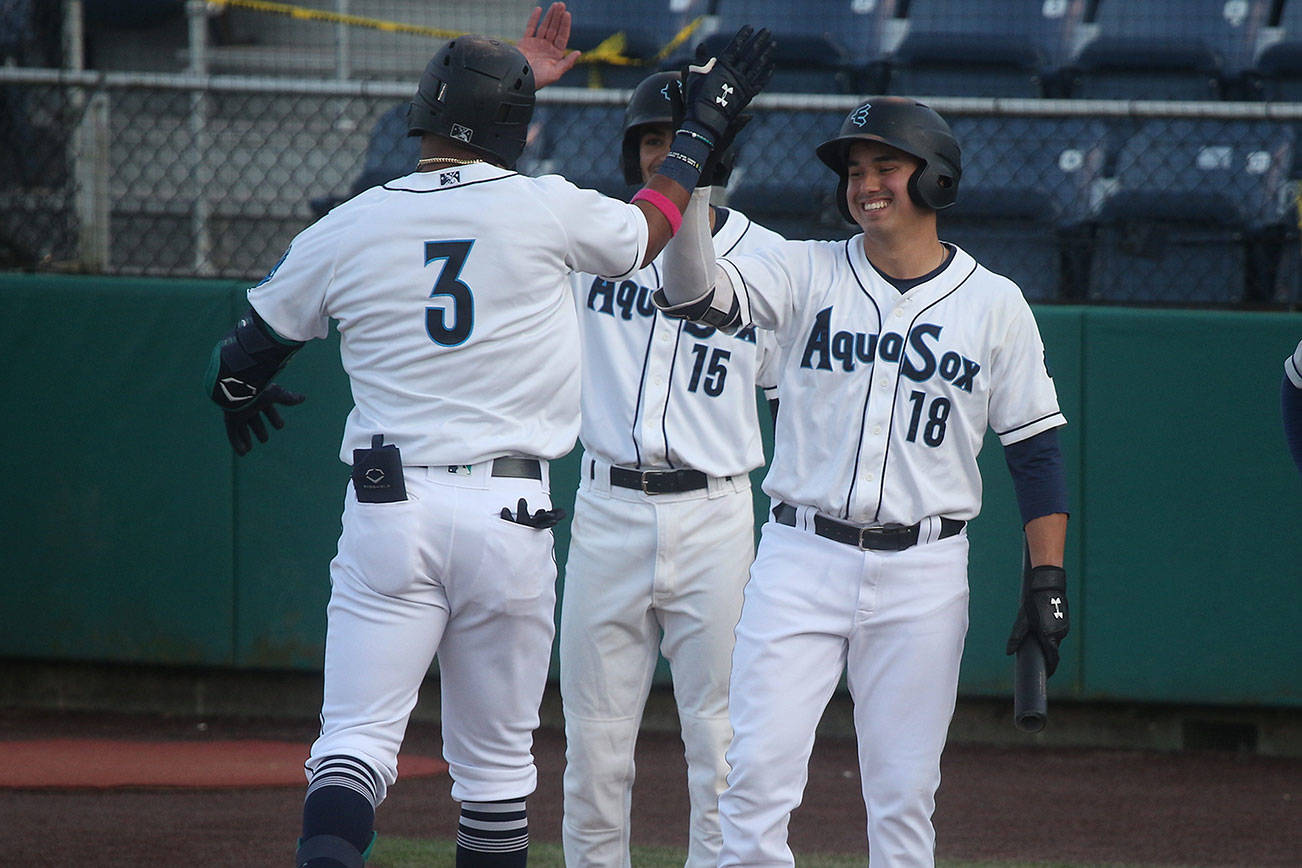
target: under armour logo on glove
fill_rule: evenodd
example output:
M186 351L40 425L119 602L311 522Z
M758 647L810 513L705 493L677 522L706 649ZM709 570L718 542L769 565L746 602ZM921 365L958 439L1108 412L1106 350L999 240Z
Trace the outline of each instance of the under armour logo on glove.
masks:
M1006 654L1013 655L1028 638L1040 645L1045 657L1046 676L1052 676L1059 662L1059 645L1069 632L1069 620L1066 596L1066 575L1064 569L1058 566L1042 565L1033 568L1006 647Z
M549 510L539 510L530 514L526 499L520 498L517 505L517 511L514 515L509 508L505 507L500 511L500 518L539 530L553 527L566 517L566 511L559 507Z
M721 94L715 98L715 102L722 106L726 107L728 104L727 97L731 95L734 92L734 88L725 83L721 88Z

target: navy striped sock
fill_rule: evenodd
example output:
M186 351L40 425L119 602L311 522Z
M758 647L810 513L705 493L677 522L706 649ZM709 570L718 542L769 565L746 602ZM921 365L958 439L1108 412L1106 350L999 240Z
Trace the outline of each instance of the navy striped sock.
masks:
M316 768L306 794L303 810L302 840L308 840L318 836L333 836L348 842L360 853L366 852L373 840L374 808L376 789L372 773L368 766L353 758L341 756L332 756L323 760Z
M525 868L528 848L528 825L525 799L488 802L463 802L458 826L456 860L456 868Z

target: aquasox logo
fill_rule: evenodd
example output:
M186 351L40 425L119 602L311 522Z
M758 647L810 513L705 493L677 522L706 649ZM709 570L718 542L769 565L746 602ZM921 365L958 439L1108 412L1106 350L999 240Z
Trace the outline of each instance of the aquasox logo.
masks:
M586 304L587 308L598 313L609 315L625 321L631 321L635 314L644 318L651 318L657 310L652 300L654 289L628 279L619 282L596 277L590 285ZM691 322L684 322L684 332L696 338L707 338L715 333L715 328ZM754 326L740 329L733 337L751 343L755 342Z
M723 394L729 371L734 363L731 350L719 345L702 342L714 335L717 330L709 326L683 321L682 334L697 340L680 343L680 349L690 353L691 369L684 381L688 393L699 393L709 398L717 398ZM586 307L597 314L608 315L615 321L633 321L635 316L645 320L654 316L656 309L652 299L654 290L632 280L614 281L596 277L589 288ZM754 326L741 329L732 336L736 340L752 344L757 343Z
M878 359L890 363L898 363L902 376L919 383L938 376L958 389L971 393L975 378L982 368L979 363L953 350L940 351L938 344L943 328L940 324L922 323L914 325L906 335L888 331L881 334L833 330L831 324L833 308L829 306L817 313L802 355L800 366L805 369L852 372L860 365L870 366Z

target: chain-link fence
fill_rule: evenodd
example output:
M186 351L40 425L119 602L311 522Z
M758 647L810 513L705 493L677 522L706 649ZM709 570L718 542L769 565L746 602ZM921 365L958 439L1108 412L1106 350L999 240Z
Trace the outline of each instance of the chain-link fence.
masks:
M212 74L213 66L235 72L234 53L211 63L211 6L189 4L188 39L153 37L161 46L152 71L81 69L82 61L65 57L64 69L0 66L0 267L143 275L257 278L273 265L295 234L339 201L413 169L418 144L405 136L404 108L432 43L428 35L388 34L335 21L296 24L316 28L317 42L299 44L294 75ZM964 169L957 206L941 214L941 234L1018 283L1036 301L1288 307L1299 305L1298 177L1302 177L1302 104L1281 103L936 97L927 101L948 118L963 148ZM835 179L813 153L862 97L768 92L756 102L725 201L791 238L841 238L857 230L836 212ZM617 165L625 89L544 89L520 170L533 175L551 171L614 196L629 196ZM527 4L447 4L442 21L518 36ZM429 4L389 2L388 14L429 19ZM259 11L241 6L225 44L252 26ZM358 49L358 41L404 40L404 50ZM260 37L268 63L278 51L273 27ZM245 51L246 72L267 72ZM346 9L342 0L321 0L316 8ZM99 48L121 68L132 64L119 54ZM636 82L650 63L628 67ZM363 55L387 56L386 63L357 61ZM666 21L666 34L687 20ZM151 63L137 44L142 68Z

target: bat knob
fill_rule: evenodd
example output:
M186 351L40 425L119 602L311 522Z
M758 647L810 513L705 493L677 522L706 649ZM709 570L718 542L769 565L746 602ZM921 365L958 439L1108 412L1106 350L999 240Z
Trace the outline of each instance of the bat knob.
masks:
M1026 711L1015 715L1015 725L1021 731L1029 733L1033 733L1038 732L1044 729L1047 718L1046 714L1036 711Z

